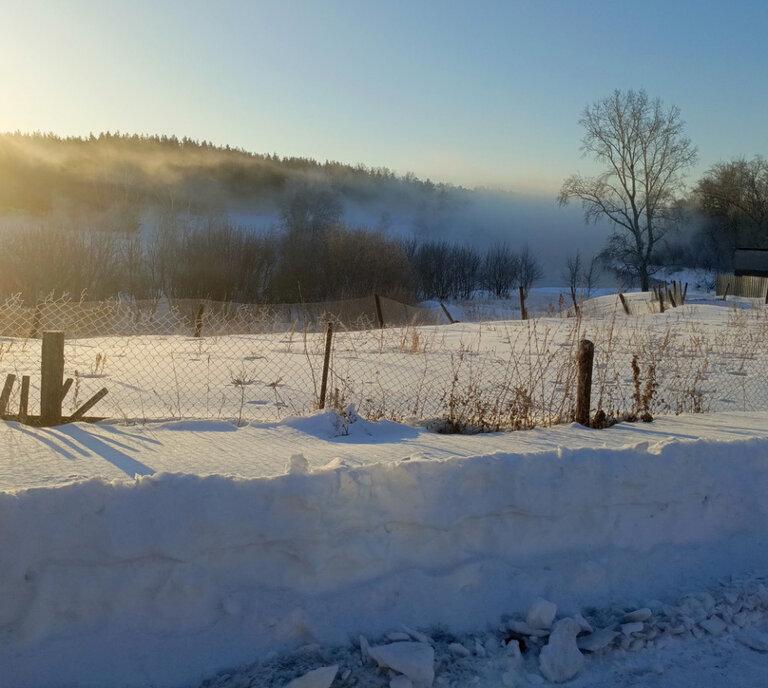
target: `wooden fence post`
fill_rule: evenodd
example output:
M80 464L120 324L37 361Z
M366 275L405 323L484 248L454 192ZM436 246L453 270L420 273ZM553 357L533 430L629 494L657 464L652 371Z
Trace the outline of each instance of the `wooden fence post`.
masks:
M580 315L580 309L576 299L574 288L572 284L570 286L570 292L575 313L577 317Z
M664 303L664 296L662 291L659 287L657 292L660 308L660 312L663 313L665 312Z
M580 343L578 357L577 395L576 402L576 415L575 419L577 423L589 427L590 421L591 394L592 376L594 353L594 345L592 341L583 338Z
M8 404L14 383L16 379L16 375L12 374L8 374L0 396L0 415L6 415Z
M195 319L195 326L194 337L199 339L202 335L203 317L205 307L203 302L201 302L198 308Z
M619 292L619 298L622 305L625 313L626 315L630 315L630 310L627 302L623 294Z
M525 298L523 286L519 286L519 294L521 314L521 320L527 320L527 313L525 305Z
M38 337L40 331L42 316L42 308L43 304L40 300L36 304L33 317L32 327L30 332L29 337L33 339Z
M730 280L726 285L722 300L725 301L726 301L729 290L731 285Z
M667 293L667 297L669 301L673 308L677 308L677 303L673 293L674 291L674 285L673 283L673 288L671 291L669 288L665 283L665 288Z
M686 281L684 289L682 293L682 302L684 305L687 295L688 283Z
M374 293L374 297L376 313L378 324L380 329L384 329L385 325L381 305L380 298L378 294Z
M322 374L320 396L318 406L319 409L324 409L325 406L330 358L332 349L333 329L333 324L330 320L327 324L324 361Z
M26 375L23 375L21 385L19 410L18 421L23 424L26 423L28 415L29 392L30 384L30 376Z
M61 424L62 391L63 385L64 359L64 332L60 331L43 331L41 365L41 416L40 420L42 426L52 426Z
M455 321L447 309L445 305L441 302L440 301L440 305L444 313L448 319L450 324L455 324Z

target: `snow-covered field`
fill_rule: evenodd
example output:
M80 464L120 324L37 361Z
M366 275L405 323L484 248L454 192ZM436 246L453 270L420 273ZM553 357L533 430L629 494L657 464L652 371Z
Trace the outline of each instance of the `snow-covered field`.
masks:
M516 433L438 435L423 427L328 411L276 421L179 420L131 426L119 421L38 430L9 422L0 424L0 685L6 688L85 686L248 686L290 688L382 688L531 686L566 680L570 686L765 686L768 678L768 412L756 411L660 416L654 421L596 430L568 424ZM647 332L666 332L672 317L708 342L708 355L727 351L738 334L763 332L728 307L701 305L647 316ZM730 378L766 385L746 367L763 355L751 344L752 359L723 359L709 386ZM465 323L444 336L462 338L474 325ZM120 380L108 357L108 386Z

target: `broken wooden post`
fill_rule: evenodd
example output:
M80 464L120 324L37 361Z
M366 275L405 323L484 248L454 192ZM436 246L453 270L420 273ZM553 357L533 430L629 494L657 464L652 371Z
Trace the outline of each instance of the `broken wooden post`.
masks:
M109 392L106 388L102 388L87 401L76 410L72 414L67 420L69 422L76 422L82 419L89 410Z
M593 362L594 356L594 342L583 338L580 343L578 357L577 395L576 402L576 414L575 419L577 423L588 427L590 423L591 391Z
M13 374L8 374L0 396L0 416L5 415L7 411L8 404L14 383L17 377Z
M41 364L41 413L40 422L42 426L53 426L61 424L61 415L64 361L64 331L47 331L43 333Z
M379 328L384 330L385 325L379 295L375 293L374 298L377 319Z
M521 313L521 320L527 320L527 313L525 305L525 299L524 288L520 285L519 290L520 307Z
M625 313L626 315L630 315L630 310L627 302L623 294L619 292L619 298L622 305Z
M327 324L325 350L323 369L322 374L320 396L318 404L318 409L324 409L325 405L327 388L327 383L332 346L333 330L333 323L329 321Z

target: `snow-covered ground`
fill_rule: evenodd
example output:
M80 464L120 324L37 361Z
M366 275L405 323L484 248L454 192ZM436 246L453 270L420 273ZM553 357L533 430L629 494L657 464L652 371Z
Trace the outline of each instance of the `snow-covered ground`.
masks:
M293 416L282 406L282 420L244 423L237 410L261 393L256 379L238 386L231 379L259 361L305 364L307 355L282 335L269 335L254 356L248 338L220 337L204 342L171 337L175 357L152 357L152 338L139 338L134 352L124 339L79 340L67 346L68 366L83 370L81 396L103 383L140 413L159 381L168 381L169 407L177 414L189 402L191 418L135 425L119 421L42 429L0 422L0 684L1 688L126 687L391 688L536 686L562 681L575 688L653 686L768 686L768 412L753 409L768 386L762 342L767 328L760 303L751 312L712 302L624 319L616 314L617 298L608 294L593 301L578 333L611 335L611 353L633 346L654 354L662 343L671 364L658 375L668 383L701 366L697 351L708 357L701 388L718 413L657 416L653 423L622 423L603 431L570 424L513 433L441 436L416 423L364 420L351 409ZM534 353L533 338L517 333L548 330L542 356L576 320L555 318L535 324L475 323L407 331L441 344L444 359L458 346L470 360L493 360L522 341ZM363 375L393 367L405 381L387 394L410 394L408 372L433 359L389 331L371 345L361 332L335 353L339 372L349 359ZM230 355L221 384L233 388L221 420L208 419L213 379L181 378L182 365L199 365L218 351ZM40 356L33 343L12 342L21 367ZM595 389L610 379L597 364ZM287 398L294 383L287 376L280 391ZM249 357L232 348L232 342L244 342ZM104 365L94 356L112 345Z
M4 424L3 491L0 495L1 663L4 686L196 686L208 677L222 685L282 686L309 670L340 664L334 686L389 686L388 673L360 662L359 635L375 646L399 641L403 625L426 632L434 649L434 686L536 685L543 680L539 654L547 633L537 642L509 619L522 621L538 597L557 604L557 619L583 614L594 628L619 628L609 647L587 657L572 685L671 685L672 677L689 676L678 685L723 685L759 685L768 663L761 651L768 600L761 578L768 569L768 414L670 416L648 424L623 424L602 432L571 425L528 432L463 437L438 435L389 422L346 421L328 412L270 425L246 426L200 421L131 427L110 425L34 429ZM640 627L622 632L623 613L648 606L654 615ZM529 648L520 659L509 641L512 627ZM685 593L714 595L702 611Z

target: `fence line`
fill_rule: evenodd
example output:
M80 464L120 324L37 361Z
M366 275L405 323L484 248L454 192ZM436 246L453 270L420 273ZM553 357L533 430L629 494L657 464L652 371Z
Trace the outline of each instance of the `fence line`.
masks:
M768 294L768 277L725 274L718 274L716 277L716 295L721 296L730 295L751 298L765 298Z
M418 323L416 316L446 318L440 309L418 309L380 298L384 323L409 320L408 324L379 329L373 298L356 305L359 320L351 325L329 316L325 322L334 322L332 347L316 313L299 320L297 311L204 302L197 301L144 304L77 304L59 299L31 308L12 302L0 305L0 379L27 380L24 395L18 383L2 393L9 416L21 407L25 395L25 412L35 415L42 399L39 377L41 343L32 330L57 329L66 332L64 377L72 379L61 413L68 417L104 387L110 392L99 402L98 415L131 421L189 418L221 418L239 422L268 421L309 412L319 406L325 377L324 406L345 412L351 404L366 418L434 420L441 428L522 428L573 420L575 416L578 345L585 336L595 343L591 412L607 419L648 414L765 408L768 401L768 310L717 309L724 322L709 330L669 309L665 317L626 316L618 298L601 314L576 317L537 318L484 323L459 323L444 327ZM627 304L652 314L655 304L652 295L627 294Z

